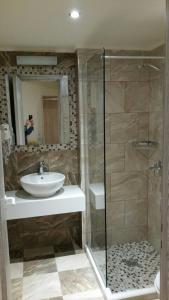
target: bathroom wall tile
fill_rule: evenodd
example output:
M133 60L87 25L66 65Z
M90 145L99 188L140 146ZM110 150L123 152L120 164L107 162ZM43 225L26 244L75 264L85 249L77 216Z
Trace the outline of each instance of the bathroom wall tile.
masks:
M112 173L111 178L111 200L113 201L117 201L131 199L137 199L146 198L147 196L147 176L145 172L121 172L117 173Z
M11 258L17 258L23 259L23 249L24 251L24 260L39 259L45 257L47 258L55 256L55 252L64 252L68 250L73 250L73 241L81 248L82 239L81 234L81 213L72 213L70 214L65 214L24 219L16 220L12 220L8 221L8 229L10 252Z
M148 190L148 208L149 206L148 215L148 238L157 251L159 251L160 247L161 237L161 201L162 197L161 190L161 177L159 174L155 174L151 171L149 171L149 176L148 180L149 184L148 185L149 189Z
M152 112L150 113L149 124L149 139L153 141L157 142L157 147L153 149L153 150L150 157L151 161L161 160L162 155L163 139L163 113L161 112Z
M14 190L19 188L19 185L17 179L17 157L16 153L11 153L11 155L9 157L7 162L5 163L4 164L4 171L5 187L6 191L10 190Z
M147 152L143 151L140 151L140 149L136 148L132 142L130 142L125 144L125 170L128 171L134 171L138 170L139 171L143 170L147 170L148 165L148 161Z
M49 171L56 171L64 173L66 178L64 183L68 185L71 184L79 184L79 159L77 150L65 150L56 152L55 151L43 152L17 152L11 155L8 162L5 166L5 174L6 190L13 190L21 188L20 181L20 177L31 173L38 172L39 166L40 161L44 161L46 166L48 167Z
M120 227L119 225L115 226L115 225L110 229L109 227L108 232L108 247L112 247L110 246L119 243L123 243L133 241L133 242L145 240L147 239L147 226L130 226L125 228L124 226Z
M158 203L160 205L162 194L161 195L162 189L162 175L161 177L160 173L155 173L151 170L149 170L148 177L148 194L150 198L151 200L151 198L155 198L156 203Z
M134 200L127 200L125 203L125 225L129 227L130 226L138 226L143 225L147 226L147 216L148 210L147 203L147 199L141 199L136 201Z
M140 59L136 60L128 59L119 59L113 60L112 58L111 65L111 77L110 77L112 81L135 81L144 81L148 80L150 75L148 70L141 68L140 70L139 66L144 62Z
M33 172L38 172L39 166L40 161L44 161L47 166L48 166L48 157L47 153L36 153L26 152L28 153L23 152L19 152L16 154L17 158L17 165L18 169L17 172L18 176L22 176L26 174L35 173Z
M137 140L148 140L149 136L149 113L144 112L140 112L137 114L138 126L137 124L138 128L138 133L136 141Z
M137 139L137 114L131 113L126 113L120 114L111 114L111 125L110 123L111 129L111 142L114 143L123 143L128 142L128 141L133 139Z
M151 112L150 115L150 123L149 127L150 126L149 130L150 140L156 141L162 144L163 132L163 121L162 116L163 118L162 112Z
M125 87L124 83L116 82L106 82L105 87L105 109L106 113L115 113L124 112L124 103L125 97L124 90L125 92Z
M54 252L54 248L51 246L42 247L38 247L34 248L33 246L29 248L26 248L27 245L25 245L24 252L24 261L27 262L25 261L37 260L42 258L44 259L48 259L53 257L54 259L55 255Z
M65 185L68 184L78 184L79 182L79 159L78 152L75 150L68 150L66 151L53 152L51 150L48 154L49 170L52 171L64 173L66 177Z
M107 171L120 171L124 170L125 160L125 148L124 144L108 144L110 145L106 145L106 167Z
M125 87L125 112L148 112L149 110L150 91L149 83L147 82L129 82L131 83L127 83Z
M114 224L115 225L123 226L125 221L125 201L120 201L116 202L114 201L110 201L112 202L107 202L107 227L110 228L112 228Z
M105 177L106 183L106 201L109 202L111 201L111 171L106 170L106 179Z
M150 85L150 110L151 112L156 111L162 111L163 109L164 99L163 82L161 77L159 80L151 80Z
M105 117L105 140L106 144L109 144L111 141L111 114L107 114L106 112Z

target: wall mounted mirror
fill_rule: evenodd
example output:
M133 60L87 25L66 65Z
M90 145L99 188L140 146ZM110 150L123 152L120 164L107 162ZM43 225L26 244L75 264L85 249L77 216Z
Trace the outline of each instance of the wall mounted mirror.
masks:
M12 128L13 128L15 144L18 145L34 145L36 146L46 144L63 144L69 143L70 137L69 103L68 90L68 76L52 75L8 75L7 81L8 81L7 86L8 90Z

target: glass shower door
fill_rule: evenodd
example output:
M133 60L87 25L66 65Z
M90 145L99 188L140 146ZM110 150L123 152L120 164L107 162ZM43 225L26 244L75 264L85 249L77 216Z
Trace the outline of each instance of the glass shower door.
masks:
M91 254L104 281L106 284L106 236L105 203L105 151L104 118L105 115L104 110L104 102L105 98L104 89L104 76L105 72L104 67L104 51L98 51L87 61L87 98L86 113L87 135L88 172L88 206L87 210L89 215L87 219L91 222L87 224L88 228L88 237L87 244L90 250Z

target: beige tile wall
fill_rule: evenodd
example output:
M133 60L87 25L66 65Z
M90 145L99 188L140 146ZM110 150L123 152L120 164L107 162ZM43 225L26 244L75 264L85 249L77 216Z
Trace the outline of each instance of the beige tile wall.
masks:
M148 140L149 108L150 96L149 73L147 69L143 70L139 70L138 65L143 62L140 60L110 60L106 62L106 72L111 75L106 78L110 78L106 83L106 95L105 99L106 103L106 158L107 164L106 173L108 199L107 204L108 243L110 247L113 243L147 239L148 217L148 199L147 195L148 191L148 155L143 151L138 150L133 146L133 142L140 140Z
M158 141L158 147L152 151L149 156L149 166L151 166L158 161L162 161L163 132L163 98L164 100L163 91L163 66L164 65L160 64L161 72L151 72L150 77L150 99L149 122L149 136L150 140ZM159 250L160 246L161 234L161 215L160 211L161 205L161 172L155 174L149 169L148 176L148 240L152 243L155 248ZM157 66L157 61L153 63Z

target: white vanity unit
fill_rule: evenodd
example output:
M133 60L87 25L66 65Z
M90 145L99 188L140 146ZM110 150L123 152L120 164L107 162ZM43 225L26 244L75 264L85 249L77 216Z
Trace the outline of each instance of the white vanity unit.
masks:
M45 198L37 198L32 196L28 194L23 190L19 191L11 191L6 193L7 209L7 218L8 220L24 218L43 216L50 215L85 211L85 196L79 186L75 185L68 186L63 186L63 188L53 196Z

